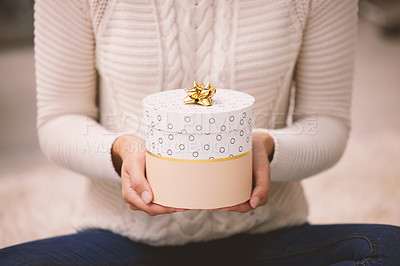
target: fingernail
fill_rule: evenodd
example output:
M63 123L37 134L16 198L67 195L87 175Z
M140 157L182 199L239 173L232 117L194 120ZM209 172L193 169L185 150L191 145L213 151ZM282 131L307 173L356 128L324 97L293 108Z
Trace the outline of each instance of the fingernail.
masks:
M254 208L256 208L259 202L259 197L255 196L251 199L251 206Z
M149 203L151 198L150 195L151 194L147 191L144 191L141 195L142 200L146 203Z

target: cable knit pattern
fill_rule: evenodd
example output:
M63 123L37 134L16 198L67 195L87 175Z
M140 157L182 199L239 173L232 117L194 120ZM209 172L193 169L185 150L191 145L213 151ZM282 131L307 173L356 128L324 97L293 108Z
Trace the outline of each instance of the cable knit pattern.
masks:
M177 245L226 237L240 232L257 233L303 223L307 215L307 204L299 181L330 167L338 161L345 148L350 126L349 115L353 69L353 43L355 34L357 7L356 1L304 0L238 0L222 1L200 0L196 1L148 0L135 1L125 0L36 0L35 5L35 53L38 109L37 125L41 148L48 158L58 164L88 177L85 192L79 197L74 225L79 230L87 228L103 228L151 245ZM122 200L120 178L113 168L110 149L116 137L127 133L144 137L144 125L142 119L142 98L151 93L190 86L194 80L213 82L217 87L243 91L256 97L256 131L268 132L275 140L275 152L271 167L271 186L269 203L244 214L234 212L195 210L152 217L140 211L131 211ZM288 111L291 97L295 103L293 113Z
M214 44L212 50L212 60L209 71L209 75L206 80L212 80L216 84L224 84L223 86L227 88L233 87L230 83L230 72L226 70L228 70L230 66L232 58L226 55L230 53L233 46L233 27L234 15L233 11L234 7L234 1L215 1L215 12L214 21L215 21L213 30L214 32Z
M173 0L157 0L156 2L158 15L158 20L160 27L163 48L164 68L163 84L162 88L165 90L175 89L180 87L182 83L183 71L182 72L180 53L178 41L178 30L176 14L174 6L175 5Z

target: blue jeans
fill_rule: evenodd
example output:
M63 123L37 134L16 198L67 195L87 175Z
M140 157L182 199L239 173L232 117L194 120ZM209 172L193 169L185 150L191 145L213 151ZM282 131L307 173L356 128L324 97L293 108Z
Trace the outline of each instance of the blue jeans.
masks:
M95 264L114 265L247 265L400 265L400 227L385 225L351 224L341 225L306 225L282 229L267 233L254 235L240 234L228 238L200 243L192 243L182 246L168 246L156 247L138 243L108 231L96 229L80 232L74 234L35 241L5 248L0 250L0 265L19 265L46 264L91 265Z

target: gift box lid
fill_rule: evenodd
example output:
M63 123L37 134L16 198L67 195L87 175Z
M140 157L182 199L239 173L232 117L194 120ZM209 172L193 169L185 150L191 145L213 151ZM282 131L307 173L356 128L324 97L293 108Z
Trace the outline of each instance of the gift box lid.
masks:
M212 99L212 105L206 106L195 104L186 104L182 101L187 95L184 89L178 89L165 91L149 95L143 99L144 119L145 123L148 127L167 132L182 133L204 134L234 131L245 128L251 128L254 120L254 97L245 93L238 91L222 89L216 89L216 92Z

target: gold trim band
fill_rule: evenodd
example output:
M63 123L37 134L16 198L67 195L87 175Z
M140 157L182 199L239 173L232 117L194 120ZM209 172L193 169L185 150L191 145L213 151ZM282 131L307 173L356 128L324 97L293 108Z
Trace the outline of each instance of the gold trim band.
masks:
M215 162L219 162L232 160L240 158L245 156L251 153L252 149L247 152L242 154L230 157L214 159L201 159L197 160L193 159L183 159L171 158L157 155L147 150L146 151L148 154L158 159L170 161L181 162L191 162L196 163Z

